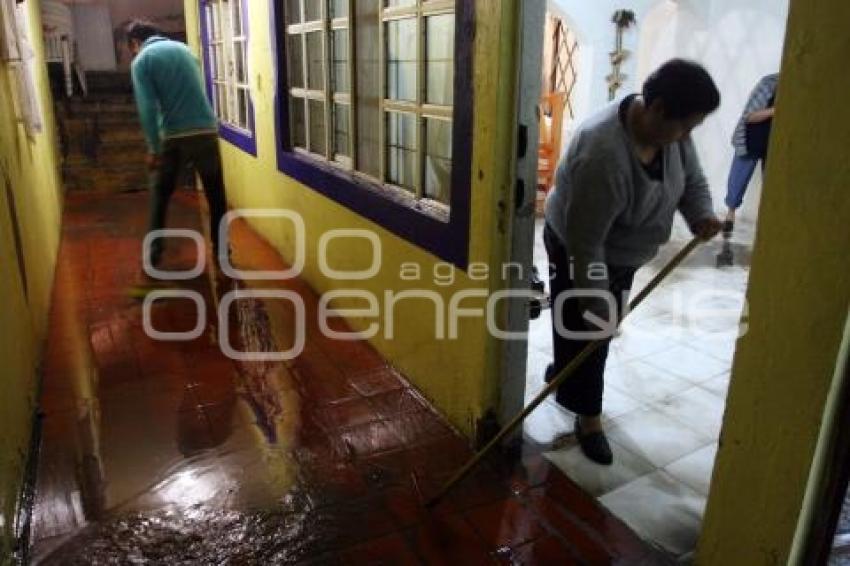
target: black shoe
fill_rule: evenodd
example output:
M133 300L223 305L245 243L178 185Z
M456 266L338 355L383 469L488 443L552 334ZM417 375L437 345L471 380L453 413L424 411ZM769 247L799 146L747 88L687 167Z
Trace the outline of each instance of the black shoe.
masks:
M613 454L605 434L601 431L597 432L585 433L581 430L580 417L577 416L575 420L575 433L582 451L588 459L602 465L610 466L613 462Z
M723 245L721 252L717 255L716 261L717 267L726 267L734 265L734 255L731 246L727 240Z
M539 271L536 266L532 266L531 274L530 279L530 286L531 290L537 293L541 294L545 294L545 282L541 279Z
M545 371L544 378L545 383L549 384L556 375L554 363L549 363Z

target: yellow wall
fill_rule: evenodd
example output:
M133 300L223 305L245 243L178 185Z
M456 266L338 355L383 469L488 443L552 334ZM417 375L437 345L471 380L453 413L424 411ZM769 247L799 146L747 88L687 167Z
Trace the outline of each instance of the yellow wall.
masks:
M249 69L257 122L258 158L251 157L224 141L222 145L228 197L233 208L287 208L302 213L308 232L307 265L304 276L317 291L324 292L342 285L323 277L314 261L318 238L326 230L344 228L375 230L383 241L383 263L379 276L355 285L382 297L385 290L424 289L438 291L448 302L453 292L478 286L487 289L500 286L497 280L477 282L459 272L456 283L448 288L435 285L431 274L438 259L343 207L276 171L274 115L275 76L268 0L249 1L251 36ZM513 123L514 47L515 3L495 0L477 0L476 4L475 77L475 109L470 262L501 263L505 237L500 231L498 200L509 193L510 142ZM465 320L460 325L460 340L435 341L434 306L422 300L400 302L396 310L396 339L375 338L372 343L408 376L456 425L468 434L474 433L475 422L497 401L498 363L497 345L488 335L481 320ZM288 260L293 256L292 235L288 222L254 221L254 225ZM358 264L359 251L370 248L340 242L331 249L330 264L337 269L357 269L366 267L366 260ZM185 0L189 42L197 52L199 43L198 1ZM411 283L399 279L402 262L418 262L425 276L423 282ZM363 320L352 322L362 328ZM464 307L476 306L471 300Z
M850 76L842 71L850 46L844 23L850 18L850 5L844 0L792 0L779 96L779 103L755 248L748 297L750 310L748 334L740 340L733 371L725 421L698 558L699 564L786 564L793 541L833 380L850 301L850 207L848 151L850 144L850 108L837 102L850 87Z
M56 137L52 126L54 120L44 64L38 64L37 88L44 113L45 132L29 140L22 126L15 124L13 105L14 88L6 64L0 63L0 305L0 446L0 564L9 551L16 500L29 447L31 422L36 400L37 370L45 334L56 252L58 248L61 206L61 193L57 168ZM25 292L19 271L9 203L5 186L8 181L12 189L26 267L28 288ZM26 1L30 16L30 35L37 53L37 61L43 61L39 4L33 0Z

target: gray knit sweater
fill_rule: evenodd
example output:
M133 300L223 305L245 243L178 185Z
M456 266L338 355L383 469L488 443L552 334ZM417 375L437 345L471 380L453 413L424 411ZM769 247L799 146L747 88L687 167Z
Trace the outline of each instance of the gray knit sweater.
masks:
M639 267L654 257L660 246L669 240L676 211L681 211L689 225L713 215L712 198L692 140L688 138L665 147L663 151L663 181L656 181L650 178L637 156L632 142L618 115L619 103L613 103L586 122L576 134L558 168L555 187L547 199L545 214L547 222L564 244L574 263L574 277L578 288L608 289L608 281L598 276L598 264Z

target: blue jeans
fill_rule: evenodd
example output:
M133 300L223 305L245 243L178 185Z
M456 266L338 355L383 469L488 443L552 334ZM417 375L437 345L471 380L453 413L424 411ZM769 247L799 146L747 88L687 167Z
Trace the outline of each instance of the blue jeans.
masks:
M760 159L747 156L740 156L736 155L733 160L728 178L727 191L725 202L728 208L735 210L741 206L745 193ZM764 162L762 162L762 167L764 170Z

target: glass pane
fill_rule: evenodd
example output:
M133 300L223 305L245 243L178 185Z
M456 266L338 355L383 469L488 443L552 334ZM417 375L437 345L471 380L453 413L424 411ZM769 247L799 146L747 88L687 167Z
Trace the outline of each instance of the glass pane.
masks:
M213 13L214 7L210 4L206 5L205 13L207 32L210 41L216 40L216 34L217 32L214 25L214 17Z
M385 0L385 7L390 8L396 7L411 6L415 5L417 0Z
M305 21L316 21L322 19L322 5L326 0L304 0L305 10Z
M248 129L249 125L248 116L248 91L239 87L237 90L238 116L238 121L237 125L242 128Z
M290 87L297 88L304 88L303 53L302 39L301 35L289 35L287 38L288 62L289 83Z
M349 121L350 117L350 109L348 105L334 104L334 134L333 138L334 144L334 154L346 156L350 157L350 125Z
M290 105L289 109L290 113L291 135L291 139L293 146L306 149L305 107L305 103L304 99L290 97Z
M242 35L243 24L242 19L242 9L241 0L233 0L231 4L232 8L231 17L231 28L234 36L238 36Z
M337 30L332 33L332 92L349 92L348 47L348 30Z
M210 63L209 61L211 78L214 80L219 77L218 73L219 63L218 61L217 50L215 46L211 46L209 51Z
M209 6L211 13L211 19L210 34L212 39L215 40L219 39L221 36L221 30L220 21L219 6L216 4L210 4Z
M225 46L223 42L217 46L219 68L218 69L218 78L221 80L226 80L227 76L227 59L225 55Z
M354 29L357 71L355 78L358 96L356 98L357 107L356 116L357 122L356 143L353 149L356 153L358 170L374 178L380 178L380 160L383 150L379 144L379 136L384 123L378 108L378 100L382 97L379 82L381 48L379 39L380 23L378 12L380 5L379 0L357 0L354 5L356 11L354 15L357 23Z
M222 76L223 66L223 62L221 56L221 52L220 45L211 45L211 56L212 60L211 63L213 79L220 79Z
M216 114L219 119L224 119L224 110L226 103L224 86L220 84L216 84L214 88L215 94L214 93L215 100L215 104Z
M227 84L227 110L226 121L231 124L237 123L238 112L236 108L237 101L236 98L236 90L231 84Z
M308 88L314 90L324 90L324 72L322 42L322 32L307 33L308 82Z
M286 9L285 20L288 25L298 24L302 22L302 19L300 5L300 0L286 0Z
M417 119L415 115L399 113L387 113L387 135L386 139L387 147L387 181L411 191L415 191L416 151L416 125Z
M426 62L427 102L433 104L451 106L453 102L454 62L454 30L455 18L452 14L429 17L426 20L426 47L427 57Z
M417 53L417 22L415 18L406 19L388 22L386 26L386 49L387 65L386 74L387 88L386 97L391 99L411 101L416 101Z
M325 114L324 103L319 101L309 100L308 103L309 110L310 132L310 151L322 155L326 155L325 124Z
M229 25L232 20L231 8L231 4L230 0L218 0L219 7L220 29L220 36L224 38Z
M452 124L448 121L428 119L425 122L425 145L426 149L425 164L425 196L446 204L450 203L452 162Z
M236 79L238 83L247 83L247 53L245 47L245 42L234 42L234 61L236 68Z
M341 18L348 17L348 0L332 0L331 5L331 18Z
M218 116L221 121L226 122L228 117L228 107L229 101L228 96L228 92L225 84L221 83L217 87L219 91L220 100L220 104Z

